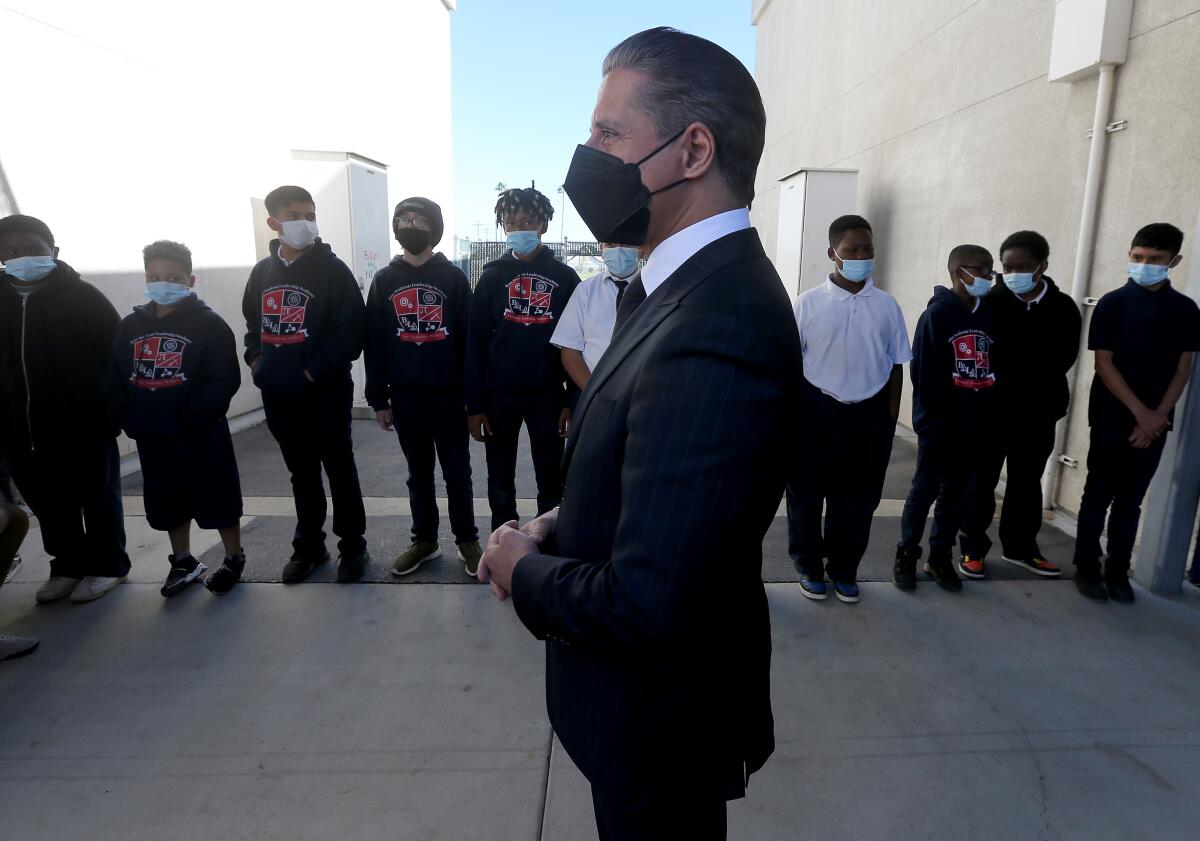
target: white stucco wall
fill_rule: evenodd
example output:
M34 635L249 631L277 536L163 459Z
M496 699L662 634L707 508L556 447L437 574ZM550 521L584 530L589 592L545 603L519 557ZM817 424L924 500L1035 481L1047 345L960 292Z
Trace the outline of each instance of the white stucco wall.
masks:
M768 111L767 142L752 213L770 255L775 250L779 178L804 167L846 167L859 169L858 209L875 227L880 283L901 302L911 331L935 284L946 282L945 259L953 245L974 241L995 252L1006 234L1028 227L1042 232L1051 243L1050 276L1070 290L1097 81L1095 77L1069 85L1046 81L1055 5L1051 0L766 0L749 4L757 19L756 75ZM1109 136L1093 269L1087 295L1099 296L1123 283L1128 243L1138 227L1152 221L1171 221L1189 234L1183 265L1173 272L1182 285L1195 244L1190 238L1200 207L1200 162L1194 130L1200 119L1200 0L1139 0L1135 3L1127 63L1117 69L1112 120L1128 120L1128 129ZM1092 356L1084 351L1074 372L1075 396L1065 451L1082 465L1065 471L1058 502L1065 510L1076 511L1082 488L1087 447L1086 395L1092 374Z
M424 194L442 204L448 232L453 230L450 105L450 3L434 0L396 2L300 0L213 0L200 4L164 3L157 0L6 0L4 5L31 18L0 9L6 83L19 80L19 94L7 88L0 157L21 211L44 219L55 233L63 258L105 291L124 314L141 292L136 283L143 245L161 237L185 242L193 251L200 294L240 332L240 294L256 255L251 200L294 178L293 149L351 151L387 163L390 204L410 194ZM256 408L257 393L245 383L232 412ZM347 253L349 247L331 241L336 252Z

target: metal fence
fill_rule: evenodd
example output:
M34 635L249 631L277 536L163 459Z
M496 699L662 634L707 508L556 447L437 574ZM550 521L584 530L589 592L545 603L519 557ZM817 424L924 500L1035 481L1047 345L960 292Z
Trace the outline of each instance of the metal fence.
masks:
M601 259L601 250L599 242L584 242L568 241L564 243L547 242L542 244L549 249L557 259L577 267L581 259L591 258L598 263ZM473 290L477 284L484 265L503 256L507 249L505 241L472 241L468 276Z

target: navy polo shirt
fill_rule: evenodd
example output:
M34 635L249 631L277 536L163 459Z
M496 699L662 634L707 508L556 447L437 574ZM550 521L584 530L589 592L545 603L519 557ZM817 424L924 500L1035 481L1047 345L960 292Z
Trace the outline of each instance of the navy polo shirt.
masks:
M1104 295L1097 304L1091 320L1088 344L1089 350L1111 350L1115 366L1140 401L1152 410L1159 405L1177 369L1181 353L1200 350L1200 309L1192 299L1172 288L1170 282L1157 291L1150 291L1129 279L1125 286ZM1091 426L1131 428L1135 422L1131 413L1108 389L1098 374L1093 377L1088 416Z

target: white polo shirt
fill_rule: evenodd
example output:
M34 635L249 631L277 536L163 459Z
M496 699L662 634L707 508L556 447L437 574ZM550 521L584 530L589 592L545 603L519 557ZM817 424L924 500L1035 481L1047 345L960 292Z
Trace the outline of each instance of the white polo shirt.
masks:
M607 270L580 283L567 302L550 342L557 347L573 349L581 352L589 371L594 371L602 355L610 343L615 323L618 289L615 280L625 280L631 283L639 276L637 271L625 279L616 279Z
M886 386L895 365L908 363L912 358L910 342L902 311L896 301L888 294L874 285L873 278L869 278L861 291L854 295L836 285L831 276L823 284L800 294L795 301L794 310L802 344L805 378L825 393L843 403L856 403L874 396Z

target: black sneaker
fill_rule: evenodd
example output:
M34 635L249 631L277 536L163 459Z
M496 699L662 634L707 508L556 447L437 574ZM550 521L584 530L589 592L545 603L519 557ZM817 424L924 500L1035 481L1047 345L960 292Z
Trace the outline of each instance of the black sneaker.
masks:
M1121 604L1133 604L1135 601L1135 595L1127 574L1106 576L1106 584L1109 597L1111 601Z
M330 553L322 548L321 556L314 556L296 551L282 570L281 581L286 584L291 584L303 582L309 577L316 567L330 560Z
M226 557L221 567L205 579L205 586L213 594L219 596L226 594L240 581L244 569L245 561L244 551L240 551L237 558Z
M1077 567L1074 577L1074 582L1079 592L1087 598L1099 602L1107 602L1109 598L1107 590L1103 581L1097 573L1089 573Z
M942 558L931 558L924 566L924 571L932 577L939 587L949 592L960 592L962 588L962 583L954 567L953 563L949 557Z
M349 555L340 555L339 558L336 579L337 583L353 583L359 581L365 573L370 557L367 550L364 548Z
M912 591L916 589L916 564L922 553L922 548L918 546L914 549L908 550L902 545L898 545L893 573L893 583L899 589L905 591Z
M160 591L162 596L168 598L176 595L181 592L190 584L196 580L208 569L190 555L180 558L170 554L168 559L171 564L171 568L165 581Z

